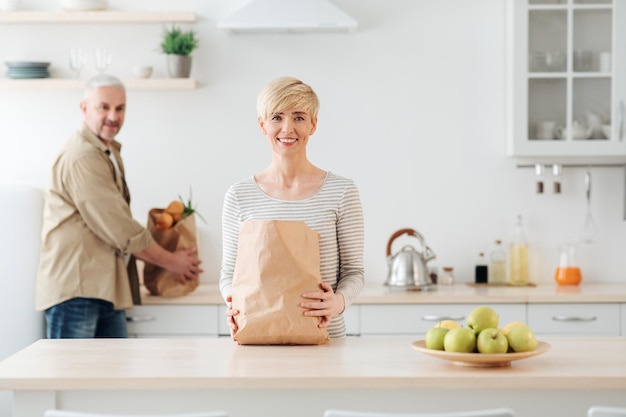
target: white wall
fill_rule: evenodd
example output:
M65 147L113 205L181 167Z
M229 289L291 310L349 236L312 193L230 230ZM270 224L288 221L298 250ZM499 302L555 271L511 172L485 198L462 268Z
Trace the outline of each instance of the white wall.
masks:
M110 0L111 8L195 10L201 19L195 25L201 39L191 74L201 85L193 91L129 91L127 121L120 135L133 199L132 210L142 222L150 208L163 206L192 187L198 209L209 223L202 227L201 250L207 283L216 281L219 276L222 198L229 184L262 170L269 163L270 151L256 124L255 97L266 82L281 75L293 75L312 85L321 98L319 126L309 145L309 156L318 166L355 179L360 188L366 219L366 280L383 284L387 273L385 249L389 237L398 229L408 227L418 230L437 254L436 265L454 265L458 281L472 281L476 253L487 250L495 239L510 240L516 214L523 213L533 250L533 281L552 282L558 242L578 236L585 216L583 168L564 169L562 195L535 195L534 170L516 168L513 160L505 156L504 7L503 0L334 0L336 4L360 22L357 34L294 34L230 35L214 28L219 17L235 9L243 0L133 0ZM43 187L57 150L80 123L80 90L0 91L0 180L18 180ZM165 77L165 58L157 52L162 27L158 24L123 25L78 24L48 25L0 25L0 56L3 60L50 60L54 76L71 77L67 64L68 47L79 46L91 51L96 47L109 47L113 52L112 73L128 79L133 64L154 64L156 77ZM624 170L620 168L593 168L592 208L599 229L595 240L578 251L585 282L624 282L626 227L624 219ZM28 8L58 9L57 2L27 0ZM94 73L92 56L84 76Z

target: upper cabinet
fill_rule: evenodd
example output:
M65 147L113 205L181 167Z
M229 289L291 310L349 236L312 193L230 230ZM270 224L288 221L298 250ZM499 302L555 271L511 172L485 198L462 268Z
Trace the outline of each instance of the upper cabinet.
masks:
M508 97L507 120L508 154L520 160L584 163L626 163L626 128L625 124L626 88L626 0L509 0L507 4L508 53L507 66Z

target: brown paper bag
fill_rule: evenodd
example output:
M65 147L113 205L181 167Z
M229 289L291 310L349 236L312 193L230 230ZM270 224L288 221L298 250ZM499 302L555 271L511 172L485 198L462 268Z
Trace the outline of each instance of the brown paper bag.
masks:
M306 300L301 295L306 292L320 291L321 281L319 243L319 235L301 221L260 220L245 222L241 225L236 263L234 271L232 289L232 307L240 312L235 318L238 329L233 338L241 344L322 344L329 340L328 329L317 327L322 318L304 316L305 309L299 305Z
M191 214L178 221L172 228L165 230L158 230L156 227L156 218L165 210L156 208L149 211L148 228L157 243L170 252L181 249L197 248L197 236L195 219L195 215ZM196 289L199 284L199 280L192 280L185 283L181 283L177 275L162 268L156 265L146 262L144 268L143 280L145 286L152 295L159 295L165 297L179 297L188 294Z

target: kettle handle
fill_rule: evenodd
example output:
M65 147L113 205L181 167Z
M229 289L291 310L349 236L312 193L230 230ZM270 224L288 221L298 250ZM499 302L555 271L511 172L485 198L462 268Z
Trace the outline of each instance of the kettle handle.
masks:
M386 255L388 258L391 257L391 250L393 241L400 236L406 233L410 236L417 237L420 241L422 247L426 247L423 237L415 230L408 228L404 228L406 229L401 229L395 232L390 238L387 245L386 251Z

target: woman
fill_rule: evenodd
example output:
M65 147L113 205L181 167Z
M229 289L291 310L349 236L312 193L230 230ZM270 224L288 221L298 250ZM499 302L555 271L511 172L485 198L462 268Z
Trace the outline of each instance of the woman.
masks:
M345 336L345 324L341 314L359 294L364 282L363 253L364 230L362 209L358 190L353 181L316 167L307 158L306 148L310 137L316 130L319 101L311 87L292 77L283 77L269 83L260 93L257 102L258 122L261 132L266 136L272 152L271 164L263 171L230 187L225 196L222 218L223 250L220 290L228 306L226 315L232 334L238 329L233 317L239 312L231 307L231 292L233 273L236 261L240 223L250 220L301 220L320 235L320 259L322 282L319 292L307 293L302 296L309 300L301 304L307 316L322 317L319 327L327 327L331 338Z

